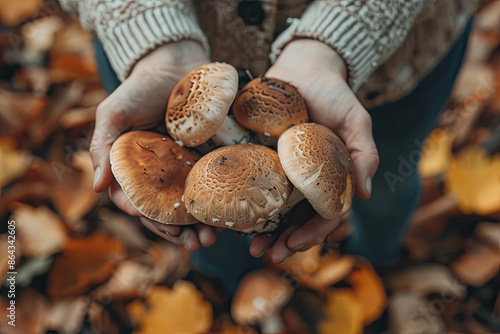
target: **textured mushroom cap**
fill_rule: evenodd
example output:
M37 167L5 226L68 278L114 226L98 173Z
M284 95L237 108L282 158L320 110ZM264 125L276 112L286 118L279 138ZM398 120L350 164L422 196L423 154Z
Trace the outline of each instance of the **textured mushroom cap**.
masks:
M257 226L276 216L285 205L292 191L293 187L287 179L276 152L264 146L249 145L234 145L222 147L211 152L201 158L192 169L187 178L184 197L186 206L193 216L204 224L241 231Z
M172 138L186 146L193 147L201 144L208 140L217 130L221 126L236 95L238 86L238 75L236 70L233 66L223 63L212 63L202 66L187 74L175 87L169 99L166 114L166 123L167 129Z
M278 141L278 151L281 163L288 177L295 187L300 190L319 214L326 219L330 219L341 216L347 212L350 208L354 191L354 182L353 165L348 151L345 145L339 137L326 127L313 123L308 123L295 126L285 131Z
M145 216L156 221L168 224L190 224L197 223L196 219L188 213L182 199L186 177L197 159L199 158L198 154L185 148L180 147L171 139L166 136L157 133L144 131L132 131L124 134L115 141L111 150L111 165L113 174L127 196L135 207Z
M233 299L231 307L231 313L233 318L238 324L247 325L258 323L270 317L275 313L278 313L290 300L293 293L293 289L290 283L283 277L273 272L264 269L260 269L247 274L241 281Z
M286 130L291 126L303 123L308 121L308 112L305 102L295 87L285 82L278 79L266 78L257 78L245 85L238 95L233 106L233 112L239 123L247 128L257 132L264 133L277 138Z

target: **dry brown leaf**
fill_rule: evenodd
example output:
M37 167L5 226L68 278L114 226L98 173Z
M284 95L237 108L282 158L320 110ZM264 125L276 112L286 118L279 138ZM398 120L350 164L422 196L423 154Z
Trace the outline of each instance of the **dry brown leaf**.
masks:
M0 135L5 136L9 135L19 137L27 130L29 126L41 116L46 107L48 102L47 98L38 96L28 93L16 93L7 91L0 89Z
M346 279L347 282L352 286L354 295L360 304L362 309L363 319L365 324L370 323L378 318L386 307L387 299L384 286L380 278L371 266L367 263L359 263L352 271Z
M16 149L14 141L7 137L0 139L0 168L1 172L0 177L0 188L1 188L25 174L29 168L33 159L33 157L29 152Z
M69 298L62 300L58 300L54 301L48 311L46 322L48 329L66 334L75 334L81 332L85 316L89 308L90 300L87 296L82 296L75 298Z
M321 293L325 293L328 287L344 279L353 269L355 262L354 258L350 256L339 256L331 255L320 263L318 270L311 275L303 278L303 284L310 287Z
M148 267L133 261L122 261L118 266L109 280L93 291L91 295L99 302L104 303L128 300L138 298L145 297L153 286L153 276Z
M330 289L327 293L327 303L324 308L325 318L321 320L318 326L318 332L322 334L331 334L335 333L350 334L359 334L363 333L364 322L362 304L361 306L353 291L349 289Z
M98 223L99 229L100 229L106 232L110 235L118 238L128 247L138 249L145 250L150 246L151 242L146 239L139 227L139 223L131 219L131 217L127 215L113 212L104 207L98 210L99 225Z
M34 208L28 205L22 204L16 204L11 219L16 222L16 226L17 236L23 248L23 254L28 257L47 257L62 250L68 239L66 233L64 226L57 215L45 206Z
M151 255L152 263L151 273L153 277L153 282L158 283L165 282L169 277L171 281L184 278L190 270L189 261L189 253L183 248L162 242L152 243L147 252Z
M444 333L446 326L441 317L432 309L433 305L430 302L420 295L412 292L400 292L391 296L389 303L389 319L392 332L397 333L413 334L434 333Z
M43 4L43 0L26 0L20 1L4 0L0 0L0 20L3 25L10 27L14 27L21 24L25 20L35 16L35 15L41 8Z
M95 66L94 62L90 62L79 55L66 54L58 56L52 59L50 66L52 73L51 72L52 77L55 82L61 82L77 80L98 80L97 72Z
M58 298L76 296L85 292L94 285L102 283L111 277L120 260L124 258L125 254L125 249L118 239L109 238L98 232L90 236L85 238L70 240L65 246L62 253L56 257L52 268L48 276L48 281L47 292L50 297Z
M2 298L0 304L0 328L2 334L45 334L47 329L46 324L46 319L48 307L48 303L46 298L35 290L33 289L26 289L17 293L15 298L12 299ZM6 308L10 307L10 300L15 300L15 312L14 310L15 319L14 326L8 324L12 319L8 317L12 312Z
M462 298L465 293L465 286L459 283L455 276L451 272L449 268L440 264L424 264L422 265L414 266L400 272L395 273L385 278L385 280L389 287L393 291L408 291L416 292L423 295L428 295L432 293L436 293L445 296L449 296L450 295L457 299Z
M110 313L106 310L104 306L96 302L92 302L89 308L88 313L89 320L90 326L94 334L95 333L118 334L122 333L118 324L115 320L111 318Z
M486 102L487 100L491 98L494 91L494 72L491 66L486 63L474 62L470 62L464 64L460 71L455 84L454 87L451 98L455 103L461 103L475 101L482 103Z
M423 178L428 178L444 174L448 170L452 156L452 139L447 129L434 129L425 141L422 151L421 158L418 164L418 171Z
M73 108L69 110L62 116L60 120L60 124L64 129L68 129L87 126L88 125L95 120L95 115L96 107L83 107L81 108Z
M474 234L480 238L486 241L491 245L500 250L500 223L480 222L475 226Z
M457 195L459 202L459 207L464 213L469 214L475 213L481 215L487 215L500 210L500 154L490 156L484 150L477 146L472 146L466 148L453 159L448 173L446 177L446 187L448 192Z
M451 268L460 279L467 284L477 287L483 286L487 282L499 273L500 265L500 250L493 248L493 247L480 244L476 244L467 251L464 255L454 262L452 263Z
M154 287L145 304L138 300L131 302L128 308L129 312L140 325L140 330L135 334L149 334L182 333L189 334L204 333L208 331L212 325L212 306L207 301L203 300L203 295L197 290L193 284L185 281L177 281L171 290L163 286L158 286Z
M298 252L293 255L289 258L284 263L280 264L274 264L271 260L270 262L269 254L266 255L267 262L272 266L283 272L289 273L291 277L300 281L307 276L309 276L318 270L321 256L320 254L322 247L321 245L315 245L306 251L302 252Z
M209 333L218 334L258 334L252 327L237 325L232 322L228 314L224 314L216 319L214 323L213 330Z
M22 35L24 39L24 48L23 52L27 52L44 53L49 51L53 44L55 35L56 32L63 28L64 23L60 17L56 16L52 16L48 17L43 17L28 23L22 26Z
M91 156L88 151L79 151L72 156L71 163L72 168L65 164L57 161L51 161L52 169L55 176L53 185L52 186L51 197L57 210L61 213L65 221L71 225L80 219L93 208L98 199L99 195L93 191L93 174L94 174Z

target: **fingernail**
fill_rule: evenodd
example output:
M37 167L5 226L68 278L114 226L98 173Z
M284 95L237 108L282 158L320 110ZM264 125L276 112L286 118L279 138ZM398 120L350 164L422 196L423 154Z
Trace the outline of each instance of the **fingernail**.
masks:
M265 253L265 251L259 254L254 256L256 258L261 258Z
M276 264L283 264L289 257L288 255L284 260Z
M296 247L290 250L295 251L301 249L305 246L304 245L300 245Z
M369 194L370 195L371 195L372 187L372 180L371 178L367 178L365 186Z
M93 188L95 192L95 190L96 184L100 181L101 175L101 167L97 167L94 172Z

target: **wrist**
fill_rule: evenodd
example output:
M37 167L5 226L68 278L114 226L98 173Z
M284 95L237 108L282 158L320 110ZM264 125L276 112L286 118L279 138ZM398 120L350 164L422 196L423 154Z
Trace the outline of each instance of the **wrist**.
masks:
M318 72L325 73L325 71L335 74L346 80L347 78L347 68L345 63L341 56L333 49L329 46L319 41L308 39L299 39L291 42L284 48L274 65L282 67L296 70L300 68L308 73L313 73Z

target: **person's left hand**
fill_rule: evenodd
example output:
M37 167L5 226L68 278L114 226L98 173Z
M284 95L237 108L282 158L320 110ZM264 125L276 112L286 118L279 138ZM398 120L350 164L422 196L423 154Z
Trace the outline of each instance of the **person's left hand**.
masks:
M376 147L372 136L371 119L368 113L360 103L346 81L346 69L343 60L335 51L325 44L314 40L301 39L294 41L287 45L275 63L266 73L266 77L279 79L288 82L297 88L307 104L311 121L327 126L343 139L351 155L355 169L356 193L360 198L367 199L371 194L371 181L378 166L379 159ZM323 242L327 235L339 225L340 218L327 220L318 215L311 218L311 214L298 212L288 216L275 232L270 235L259 235L253 238L250 248L250 253L254 256L259 257L269 250L271 259L275 263L283 262L296 251L304 251L317 244Z

